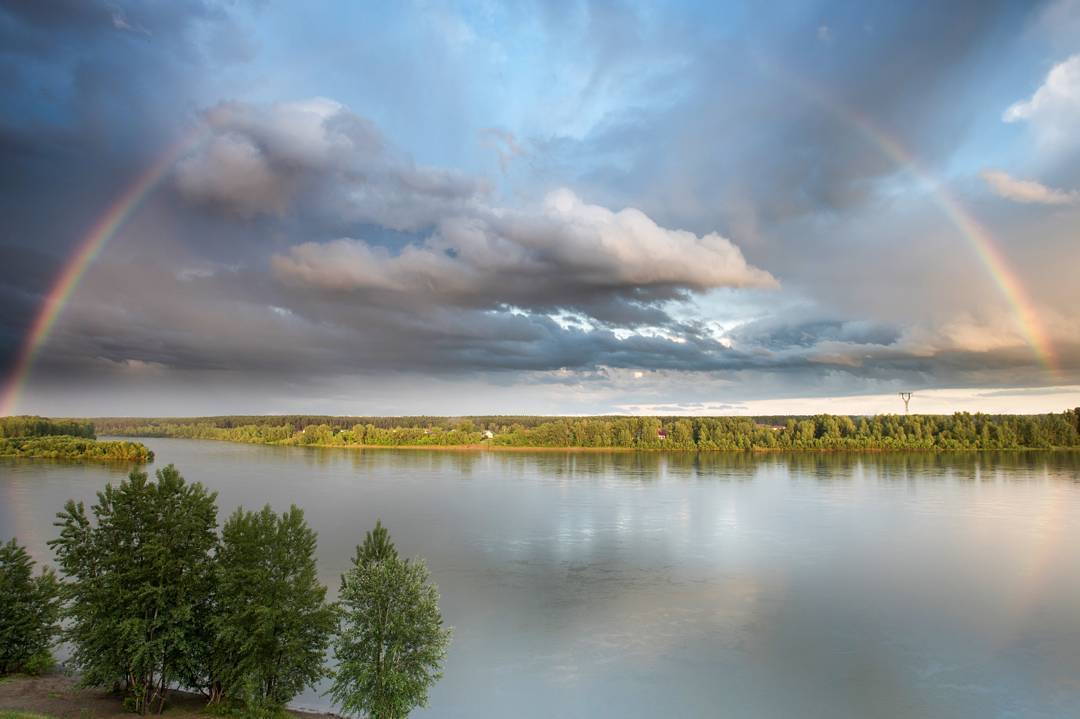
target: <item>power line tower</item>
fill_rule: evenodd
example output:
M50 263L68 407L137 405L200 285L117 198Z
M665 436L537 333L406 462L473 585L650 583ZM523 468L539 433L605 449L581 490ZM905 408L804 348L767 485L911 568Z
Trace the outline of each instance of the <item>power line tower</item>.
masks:
M912 396L912 392L900 392L899 395L902 400L903 400L905 408L905 414L908 414L909 404L910 400Z

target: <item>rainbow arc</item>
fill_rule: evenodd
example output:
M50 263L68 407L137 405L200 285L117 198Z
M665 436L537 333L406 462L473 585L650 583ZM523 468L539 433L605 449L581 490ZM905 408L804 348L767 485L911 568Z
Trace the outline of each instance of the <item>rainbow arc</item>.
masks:
M1026 341L1038 358L1054 375L1058 375L1057 358L1047 332L1041 322L1035 305L1019 277L1011 268L989 232L979 224L966 208L919 163L916 157L864 115L836 101L807 83L797 81L788 74L779 78L818 106L854 128L898 166L908 170L934 188L933 198L937 205L966 239L1012 309ZM38 354L46 342L57 320L89 267L105 246L162 180L173 165L205 136L205 128L200 127L182 137L166 149L153 164L126 189L98 220L79 244L46 297L34 320L18 353L13 370L0 399L0 415L13 414Z
M156 187L175 163L204 137L204 129L200 127L184 135L168 147L116 200L95 223L87 234L79 243L46 296L20 348L11 374L0 399L0 416L14 414L22 390L29 377L35 358L49 337L56 322L87 270L108 242L135 212L143 201Z

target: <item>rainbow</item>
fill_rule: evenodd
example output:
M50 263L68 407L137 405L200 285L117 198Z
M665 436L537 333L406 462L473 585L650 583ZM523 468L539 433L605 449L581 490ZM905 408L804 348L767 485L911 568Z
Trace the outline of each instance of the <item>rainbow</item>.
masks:
M809 84L771 66L774 76L824 110L853 127L894 162L934 188L933 200L966 239L1012 309L1026 341L1042 364L1056 376L1059 372L1055 350L1039 318L1036 307L1016 273L1012 271L991 235L931 173L921 166L916 157L864 115L845 105ZM35 357L47 339L58 317L89 266L108 242L162 179L170 168L204 133L200 127L174 143L111 205L81 242L47 295L18 354L12 374L0 398L0 416L14 413L21 391L29 376Z
M930 171L923 167L913 153L905 149L902 144L879 127L863 114L837 100L809 83L769 65L775 77L820 108L852 127L898 166L907 170L927 185L933 187L932 199L965 238L1011 308L1026 342L1039 360L1056 378L1060 375L1057 355L1046 330L1039 318L1036 306L1019 277L1009 266L1004 255L991 235Z
M80 242L49 291L31 326L17 355L13 370L0 398L0 416L13 414L21 392L28 378L37 354L48 338L59 316L90 265L106 245L165 176L169 169L205 135L205 128L197 127L174 142L115 200Z

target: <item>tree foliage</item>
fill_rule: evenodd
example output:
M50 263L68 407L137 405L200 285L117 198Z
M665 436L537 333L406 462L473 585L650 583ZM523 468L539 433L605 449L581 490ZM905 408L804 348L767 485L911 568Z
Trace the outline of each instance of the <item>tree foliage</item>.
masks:
M294 506L280 516L267 506L257 513L237 510L224 525L216 572L216 596L213 628L215 636L211 671L216 691L243 704L251 715L276 711L303 689L324 677L323 660L335 623L335 611L325 600L326 588L318 583L315 558L316 535L306 524L302 510Z
M153 452L140 443L125 441L105 441L62 435L35 437L0 438L0 456L9 456L35 458L147 463L153 460Z
M229 417L182 419L128 419L94 420L111 433L133 436L168 436L256 443L328 446L470 446L561 448L611 448L645 450L745 451L756 450L979 450L1080 448L1080 408L1061 413L1038 415L996 415L960 412L952 415L892 415L858 416L835 415L754 417L483 417L461 418L415 417L364 418L332 417Z
M140 443L124 441L97 441L93 422L83 420L56 420L33 416L16 416L12 417L0 417L0 456L108 461L147 462L153 460L153 453Z
M188 484L171 464L156 472L154 481L137 469L116 488L108 484L91 510L96 523L92 523L82 503L69 502L58 516L59 538L52 541L59 565L69 581L65 585L68 626L64 635L74 646L73 661L86 685L123 686L133 709L141 713L162 709L171 684L193 685L201 673L200 660L206 653L207 597L211 596L213 551L216 545L216 495L196 484Z
M400 558L384 527L379 522L356 551L352 566L343 576L339 600L343 609L342 623L335 647L338 666L330 692L344 713L369 716L373 719L404 719L415 707L426 706L429 688L441 677L441 668L450 639L450 630L444 627L438 607L438 591L429 582L428 571L421 560Z
M63 435L92 439L96 437L93 423L85 420L56 420L35 416L27 416L0 417L0 437L6 438L19 437L37 437Z
M329 675L323 663L336 628L347 632L338 643L339 655L349 660L335 685L350 707L371 706L375 717L402 717L426 701L427 687L437 679L450 632L441 628L436 589L427 584L427 571L422 562L401 560L381 524L367 538L342 586L351 612L340 628L338 608L326 602L326 588L317 581L316 534L309 528L299 507L278 515L268 505L257 513L237 509L217 535L216 496L197 483L189 485L171 464L157 472L154 480L136 469L117 488L107 484L88 513L83 504L69 501L57 516L60 536L50 542L65 581L59 585L50 571L34 578L30 557L14 540L0 549L0 672L20 668L51 645L60 614L67 621L61 634L73 647L72 662L84 685L123 689L126 705L138 712L163 711L170 688L205 689L213 702L248 716L276 715L300 691ZM376 693L356 696L365 687L361 652L369 645L356 643L369 629L378 633Z
M58 628L59 607L58 584L52 571L47 568L35 577L33 561L25 549L13 539L6 544L0 545L0 675L15 672L35 673L51 664L50 650Z

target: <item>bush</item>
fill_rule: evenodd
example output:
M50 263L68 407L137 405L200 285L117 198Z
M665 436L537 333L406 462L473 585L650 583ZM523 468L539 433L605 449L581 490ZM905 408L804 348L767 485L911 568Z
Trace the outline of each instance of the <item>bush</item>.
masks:
M54 669L56 665L55 659L50 652L46 650L42 650L31 656L26 662L22 670L26 674L36 676L48 673Z
M25 549L13 539L0 547L0 674L19 672L38 674L51 669L52 659L49 651L55 639L59 613L58 584L52 571L47 569L37 576L33 574L34 563Z

